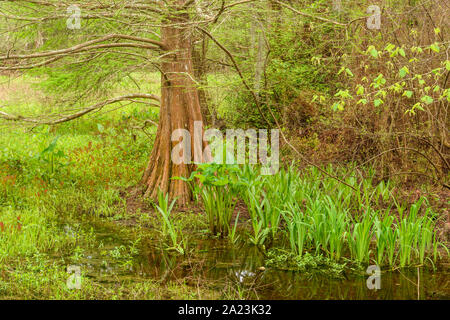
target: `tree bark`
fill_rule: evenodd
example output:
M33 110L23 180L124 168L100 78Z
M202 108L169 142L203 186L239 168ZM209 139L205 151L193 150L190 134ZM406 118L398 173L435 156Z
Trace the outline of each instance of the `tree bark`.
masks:
M208 85L206 65L206 58L207 42L208 40L204 34L201 34L201 49L193 50L193 62L195 79L197 80L201 86L198 91L199 95L200 104L203 118L206 124L209 125L215 126L215 114L213 110L210 110L209 102L210 102L206 89L205 89Z
M167 47L168 52L161 65L161 98L160 117L154 145L148 164L143 176L142 182L145 187L145 197L157 199L158 190L168 194L171 199L177 199L179 205L184 205L191 201L192 197L190 189L186 182L170 178L175 177L189 177L194 168L194 163L175 164L171 158L172 150L180 141L171 141L171 135L175 129L187 129L190 133L190 139L191 153L194 159L199 159L203 162L203 154L199 154L198 149L194 147L194 121L202 121L202 116L198 91L195 83L192 56L192 45L189 27L184 26L188 15L183 13L181 14L174 14L167 18L167 25L162 28L161 32L162 40ZM202 151L206 146L202 139L200 143ZM201 134L203 137L203 125Z
M250 5L255 8L254 14L252 18L251 28L252 54L255 58L255 62L254 91L259 99L261 92L261 85L263 81L264 68L265 68L264 60L266 51L263 33L262 26L264 22L259 15L254 4Z

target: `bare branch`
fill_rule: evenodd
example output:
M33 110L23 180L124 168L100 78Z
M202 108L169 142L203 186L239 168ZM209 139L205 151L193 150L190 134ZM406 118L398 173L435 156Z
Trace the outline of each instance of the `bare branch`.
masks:
M0 60L17 59L28 59L46 57L70 53L83 51L90 50L98 48L111 47L136 47L152 49L167 49L164 43L156 40L143 38L132 36L120 34L111 34L101 38L93 40L68 48L63 49L44 52L40 52L32 54L26 55L12 55L0 56ZM159 47L137 45L139 44L129 43L125 44L117 43L105 45L101 45L93 46L92 45L112 39L124 39L147 43L150 43Z
M35 64L21 65L14 66L8 67L0 67L0 70L20 70L31 69L47 65L55 61L62 59L65 56L63 55L55 57Z
M314 19L322 21L344 27L348 25L343 23L342 23L324 18L322 17L316 16L306 13L299 11L288 5L282 2L275 0L273 1L283 6L297 14Z
M0 11L0 16L10 19L21 21L43 22L53 20L63 19L67 18L67 15L63 14L48 16L39 18L22 16L11 15ZM88 20L95 19L99 19L109 17L117 17L116 13L96 13L92 14L88 14L82 15L79 18ZM145 16L138 14L134 14L129 13L125 14L122 14L121 17L134 18L146 18Z
M138 98L150 99L160 102L160 97L150 94L138 93L140 94L134 94L126 95L106 100L84 109L76 113L69 115L64 116L58 119L49 121L33 118L28 118L18 115L13 115L0 111L0 118L11 121L17 121L33 123L38 125L45 124L50 125L54 125L66 122L83 116L93 111L101 109L105 106L122 101L131 100Z
M265 121L270 125L270 123L263 113L262 111L260 102L255 92L250 87L247 83L236 61L230 51L227 49L216 39L207 31L200 27L196 28L206 35L212 40L226 53L231 60L243 83L247 90L251 93L259 112ZM342 184L347 186L356 192L360 192L357 189L343 180L331 174L322 168L318 165L308 159L302 154L289 142L284 133L279 123L270 106L269 105L268 110L272 117L283 139L288 146L307 163L317 168L319 171Z

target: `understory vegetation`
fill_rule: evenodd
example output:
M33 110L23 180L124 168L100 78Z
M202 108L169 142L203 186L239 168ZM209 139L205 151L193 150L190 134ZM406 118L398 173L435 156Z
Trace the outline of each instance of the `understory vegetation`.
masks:
M1 205L0 234L0 295L4 298L99 298L136 299L175 298L239 298L239 290L218 291L205 284L196 294L183 282L161 283L157 281L116 279L111 285L98 283L99 279L83 277L83 290L69 290L66 285L68 264L84 264L92 250L103 252L100 257L102 269L113 263L120 271L133 268L146 240L153 239L162 251L188 258L196 252L191 245L197 239L217 238L232 245L242 243L261 248L266 254L266 267L283 270L328 272L327 276L341 277L344 269L358 270L373 262L387 269L425 265L433 269L448 256L447 244L436 226L446 218L439 214L438 199L421 196L412 201L401 193L392 181L376 181L373 170L367 169L358 177L345 168L331 165L323 168L330 174L345 177L346 186L313 167L298 171L294 163L272 176L261 176L257 166L204 164L191 177L201 180L201 184L192 183L195 197L194 207L204 208L206 214L177 212L177 206L162 193L156 202L141 201L146 205L131 209L124 192L136 184L142 173L148 154L146 133L130 128L122 119L138 119L146 116L129 107L118 116L110 114L65 124L57 128L41 127L23 134L23 128L3 128L0 144L1 165L0 198ZM99 219L109 225L110 231L125 244L106 248L96 231L86 226Z
M343 1L339 11L327 1L214 1L186 1L187 8L170 7L167 11L123 6L119 0L104 6L74 0L83 10L82 29L72 30L52 10L66 11L64 2L56 1L39 12L41 2L3 1L0 10L0 299L161 299L380 298L366 289L367 267L377 265L382 271L386 287L407 286L406 298L448 298L450 219L449 113L450 97L448 5L441 1L400 0L382 4L382 28L367 28L367 6L383 1ZM225 133L229 129L279 129L280 139L280 169L274 175L261 175L261 165L211 162L189 163L180 170L169 160L175 143L169 139L174 127L163 128L161 123L189 127L197 116L203 119L203 128ZM170 42L162 37L181 29L176 45L189 47L187 56L172 60L178 48L166 48ZM74 277L73 267L80 268L81 289L72 289L68 281ZM162 24L180 16L189 20L178 29ZM405 276L409 271L433 284L432 289ZM335 283L349 292L322 294ZM190 61L175 71L163 69L186 60ZM311 280L321 285L305 295ZM88 42L90 46L76 47L80 42ZM160 166L152 165L167 156Z
M247 205L251 229L248 235L248 241L255 245L262 245L278 243L289 243L290 250L300 258L307 252L311 251L315 254L324 254L327 258L339 262L345 255L353 261L366 264L372 261L381 266L387 265L404 267L428 262L434 264L441 255L441 248L448 256L448 249L437 237L436 225L439 215L433 211L426 197L421 197L408 206L397 198L389 181L374 184L373 171L367 170L367 176L359 179L351 175L343 169L335 169L330 165L325 170L331 175L347 176L344 187L337 180L325 175L315 168L310 168L300 173L293 165L274 175L262 176L251 166L205 164L191 175L201 182L198 192L208 214L209 230L212 235L223 237L229 235L232 213L229 208L233 209L239 198Z

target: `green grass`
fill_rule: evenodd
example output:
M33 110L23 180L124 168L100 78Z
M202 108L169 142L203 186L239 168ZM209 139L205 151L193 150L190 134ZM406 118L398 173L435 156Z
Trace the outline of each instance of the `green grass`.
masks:
M217 232L220 223L222 230L229 230L233 195L239 196L247 206L250 217L250 231L247 235L247 241L258 246L287 243L291 251L300 257L307 253L322 254L332 260L337 262L347 259L360 265L367 265L372 262L393 268L424 264L429 261L433 267L439 257L438 248L448 249L436 239L436 220L439 216L429 205L425 197L409 205L407 214L405 204L400 204L393 194L394 187L390 181L374 184L374 171L369 169L365 172L366 176L357 179L343 169L336 169L330 166L324 169L333 175L346 177L345 182L359 191L359 193L324 174L316 168L308 168L300 172L292 165L275 175L262 177L258 173L259 167L246 165L236 171L232 165L207 164L201 166L201 170L193 174L189 182L198 177L202 185L198 190L209 218L211 231ZM226 191L231 184L241 191L235 193ZM222 201L226 194L228 202ZM221 232L225 237L228 232ZM227 218L220 220L221 215Z
M299 170L293 165L272 176L260 176L258 167L205 165L193 175L203 184L192 184L197 199L203 202L205 214L176 213L167 197L161 194L155 216L139 212L127 213L124 192L140 180L151 150L155 127L145 132L135 129L135 124L150 118L157 119L157 111L132 103L116 112L100 113L53 127L43 126L32 128L0 121L0 297L66 299L189 298L222 297L218 289L199 288L195 293L182 283L159 283L152 280L114 281L109 285L87 278L82 291L69 291L66 286L68 263L81 261L90 250L107 252L108 259L113 259L127 268L140 246L128 243L105 249L93 231L76 228L73 234L65 229L65 224L76 225L89 221L103 221L115 226L114 221L132 218L136 220L136 226L110 230L135 243L144 236L162 240L167 246L187 254L187 239L219 235L235 246L239 240L263 247L287 250L298 260L306 256L309 262L315 256L336 266L348 261L366 264L374 262L392 268L437 263L441 249L448 250L437 238L436 224L442 215L423 198L410 205L395 197L392 182L374 183L374 172L369 169L363 171L363 176L354 176L342 168L327 166L325 170L344 179L347 183L362 192L357 193L313 168ZM32 96L27 103L17 92L5 101L5 111L35 115L48 108L40 98ZM239 198L248 206L250 221L245 221L242 214L231 224ZM133 86L133 81L125 79L116 90L118 94ZM142 78L149 80L147 89L157 90L152 74ZM32 82L36 79L26 77L20 81Z
M325 168L330 174L347 177L346 182L362 192L357 193L314 168L305 169L301 174L293 166L281 170L277 175L261 178L256 174L257 168L246 166L241 171L241 180L245 182L246 187L241 196L248 207L251 219L251 232L248 239L252 244L262 245L267 241L269 233L274 240L277 235L281 242L287 241L292 252L301 257L308 252L325 255L336 262L345 258L360 264L368 264L372 262L392 267L399 266L423 265L427 261L434 265L438 259L438 248L448 249L436 239L436 222L438 215L429 205L425 197L411 204L407 214L403 204L398 206L398 201L392 194L393 187L390 182L373 183L373 171L367 170L368 176L358 181L342 169ZM285 230L284 237L278 234L280 230ZM280 212L283 224L279 219Z
M143 282L139 280L119 282L111 285L102 285L98 281L83 277L83 290L68 290L66 284L68 262L53 257L69 257L75 262L83 258L93 245L99 242L92 234L79 230L67 232L64 227L67 221L83 221L93 219L113 221L118 217L126 217L125 200L119 193L138 182L145 166L153 142L152 135L156 128L148 128L147 133L133 128L137 123L149 118L156 119L157 112L140 104L131 104L115 112L93 114L80 119L53 127L42 126L31 129L0 121L0 297L18 299L96 299L160 298L164 296L187 299L198 297L184 285L169 283L163 286L154 281ZM49 108L38 96L31 93L27 99L22 98L19 91L13 90L1 104L6 106L3 111L34 117ZM139 76L149 80L143 89L158 93L157 80L153 75ZM129 262L127 255L119 246L110 252L125 265ZM35 79L26 76L11 83L34 88ZM117 95L130 91L131 81L126 80L118 86ZM136 231L130 230L132 234L144 232L138 226ZM215 296L214 292L204 292L206 297ZM4 85L7 78L3 76L0 81ZM117 259L110 255L110 259Z
M168 249L174 250L180 253L180 254L184 254L186 249L186 244L181 229L174 225L171 215L173 208L176 202L176 199L172 200L170 203L168 194L164 195L160 190L158 193L158 205L155 204L162 227L161 232L164 239L168 237L170 238L171 245Z
M192 189L198 198L202 200L206 214L208 218L210 232L213 236L228 237L231 228L230 224L236 203L237 193L241 184L237 181L238 178L237 173L239 169L237 165L217 164L200 164L196 171L192 172L191 177L175 177L190 184ZM235 233L234 229L233 238ZM201 186L196 186L198 184Z

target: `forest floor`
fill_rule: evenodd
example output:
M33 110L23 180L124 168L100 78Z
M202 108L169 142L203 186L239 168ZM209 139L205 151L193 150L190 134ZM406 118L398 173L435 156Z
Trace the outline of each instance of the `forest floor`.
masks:
M207 220L200 207L180 208L173 216L174 222L186 235L189 248L183 257L165 249L160 234L160 224L150 201L130 196L129 190L138 183L148 159L155 127L142 131L135 125L147 119L156 119L158 111L132 103L116 112L98 112L83 118L54 127L23 127L18 124L0 123L0 299L235 299L258 298L293 299L329 298L340 299L418 298L425 299L450 297L448 262L438 267L438 272L414 269L386 273L383 284L387 290L376 292L366 289L366 275L346 273L341 280L323 276L302 278L298 274L266 270L265 257L261 250L242 241L231 244L227 241L209 237ZM0 104L9 112L32 115L42 110L51 111L51 99L35 88L36 79L28 78L12 81L5 77L0 77ZM80 267L82 277L81 290L70 289L67 280L74 275L67 272L69 266ZM436 207L442 215L448 215L448 201L436 195ZM245 206L241 203L237 208L243 222L247 215ZM150 91L158 79L151 76L146 89ZM441 220L439 233L446 233L445 218ZM248 223L239 224L242 235L246 233ZM124 91L132 84L124 82L117 92ZM419 271L422 287L416 286Z

